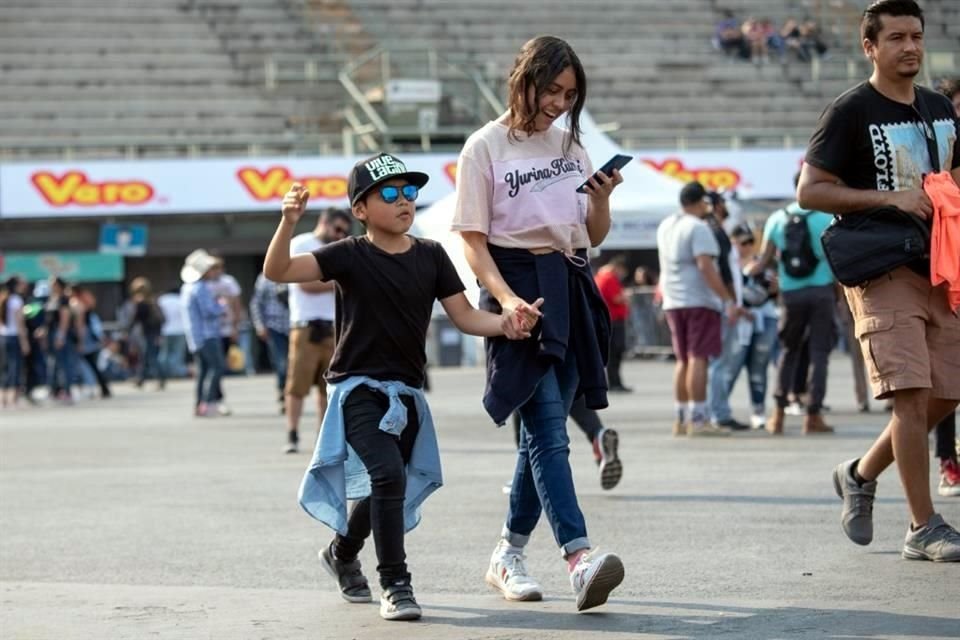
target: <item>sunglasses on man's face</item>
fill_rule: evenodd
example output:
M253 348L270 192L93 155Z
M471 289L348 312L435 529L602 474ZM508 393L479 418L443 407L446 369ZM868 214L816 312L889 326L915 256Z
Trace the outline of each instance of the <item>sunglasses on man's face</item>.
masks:
M739 242L739 246L750 246L754 245L755 242L753 238L749 238Z
M349 235L351 230L350 226L344 225L334 225L330 228L332 232L337 235L344 236Z
M401 193L406 201L413 202L418 198L419 190L417 186L411 184L407 184L400 187L390 185L380 187L379 192L381 199L387 204L391 204L397 201Z

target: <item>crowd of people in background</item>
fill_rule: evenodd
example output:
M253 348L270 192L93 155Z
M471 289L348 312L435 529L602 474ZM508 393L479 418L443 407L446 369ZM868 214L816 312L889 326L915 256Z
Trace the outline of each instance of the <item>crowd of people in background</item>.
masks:
M759 18L751 16L743 20L736 17L733 11L727 10L716 24L713 39L714 47L730 57L762 64L770 62L772 58L785 63L791 58L804 62L809 62L815 58L824 58L829 50L816 20L789 18L779 27L769 18Z
M71 283L57 276L31 284L21 277L12 276L4 284L0 297L0 328L3 346L0 362L2 389L2 407L10 409L49 402L67 404L92 398L108 399L112 396L111 383L130 380L138 388L143 388L147 380L155 380L158 390L164 390L168 378L183 378L196 374L200 362L191 346L191 324L185 294L190 283L186 281L158 296L150 279L135 276L129 283L127 300L115 311L116 320L106 324L97 312L98 302L92 288L82 283ZM244 371L248 350L240 350L240 332L247 315L241 302L241 289L235 278L224 273L222 258L210 256L210 260L219 270L213 289L216 305L224 307L215 327L218 349L223 351L225 367L231 354L230 371ZM218 378L213 386L211 408L203 407L202 415L226 415L230 413Z

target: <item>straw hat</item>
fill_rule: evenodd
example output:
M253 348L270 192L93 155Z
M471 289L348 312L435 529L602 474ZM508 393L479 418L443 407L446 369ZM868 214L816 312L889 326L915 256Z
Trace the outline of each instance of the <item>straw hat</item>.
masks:
M180 274L182 281L189 284L199 280L212 268L217 264L217 259L212 256L202 249L197 249L188 255L182 268Z

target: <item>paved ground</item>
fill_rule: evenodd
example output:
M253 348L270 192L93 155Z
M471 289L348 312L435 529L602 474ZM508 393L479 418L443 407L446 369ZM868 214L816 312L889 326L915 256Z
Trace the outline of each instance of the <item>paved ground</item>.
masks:
M300 510L295 494L309 454L282 456L282 422L274 410L269 378L227 379L226 389L236 412L231 418L202 421L189 417L190 384L174 383L163 393L120 388L114 400L0 414L0 638L57 638L384 638L389 634L420 639L509 638L959 638L960 566L904 561L898 555L906 525L905 505L895 472L882 477L876 511L877 537L869 548L850 544L840 531L838 504L828 477L834 465L863 451L885 422L886 415L854 413L848 363L835 359L831 372L830 419L838 428L837 436L808 438L799 435L799 418L792 418L782 440L752 433L723 441L692 441L670 438L670 365L627 362L624 378L638 391L614 397L603 419L621 431L626 475L615 491L601 492L587 445L572 426L574 470L594 543L622 554L628 575L608 607L578 616L549 528L542 524L531 543L529 566L548 591L544 603L508 604L489 591L481 579L505 513L506 500L500 489L512 470L512 440L508 431L497 431L479 410L482 370L434 370L431 402L440 430L446 485L426 504L424 524L408 537L409 560L425 618L419 623L381 622L374 605L344 604L315 559L329 533ZM960 524L960 499L938 499L938 508L950 521ZM745 419L746 389L735 390L740 417ZM369 572L375 564L371 546L361 556Z

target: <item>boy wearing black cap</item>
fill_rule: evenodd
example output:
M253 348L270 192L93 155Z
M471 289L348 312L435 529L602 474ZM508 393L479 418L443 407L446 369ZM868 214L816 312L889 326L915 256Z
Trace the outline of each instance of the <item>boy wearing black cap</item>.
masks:
M409 236L419 190L429 179L426 174L408 171L399 159L384 153L356 163L349 178L349 195L354 216L366 226L366 235L333 242L310 254L288 255L293 228L304 212L309 194L300 184L294 184L282 201L282 220L270 244L264 263L264 274L275 282L336 281L336 349L325 379L330 383L329 403L313 459L300 488L300 504L312 516L338 532L333 541L319 553L322 565L339 583L342 597L351 602L369 602L372 597L357 556L367 536L373 533L382 592L380 614L387 620L409 620L421 617L405 562L404 534L419 522L419 504L442 484L435 432L424 394L425 337L434 301L439 300L454 325L467 335L527 338L536 320L528 314L497 315L473 308L463 293L465 288L441 244ZM347 517L346 500L357 500Z

